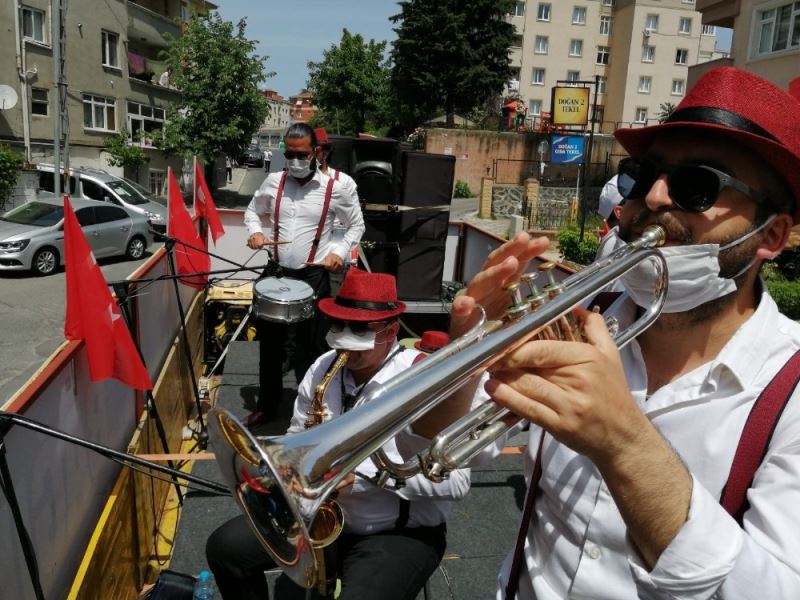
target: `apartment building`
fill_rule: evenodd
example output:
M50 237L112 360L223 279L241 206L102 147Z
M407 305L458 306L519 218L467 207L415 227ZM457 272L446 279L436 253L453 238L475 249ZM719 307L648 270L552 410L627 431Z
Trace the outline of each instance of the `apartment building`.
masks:
M733 29L730 58L705 65L690 68L689 83L696 81L709 67L728 64L754 73L769 80L786 89L790 82L800 77L800 2L791 0L697 0L697 10L701 12L703 23L707 26L727 27Z
M290 97L291 112L290 116L292 122L307 122L311 120L316 113L318 109L313 103L313 94L304 89L300 94Z
M68 143L70 166L90 166L135 179L156 193L162 190L168 165L180 169L182 161L168 158L153 148L152 135L163 127L169 105L179 99L179 91L170 86L168 74L158 55L167 45L165 34L180 37L183 24L195 13L204 14L217 6L203 0L71 0L67 3L64 11L62 48L66 94L62 127ZM15 89L19 98L15 107L0 111L0 141L23 151L31 162L50 162L53 158L54 116L58 114L54 84L52 21L58 0L11 0L0 4L0 30L7 31L0 39L0 82ZM149 161L135 173L124 173L122 168L108 166L104 140L120 131L128 132L135 142L143 146Z
M661 103L677 104L686 92L689 66L723 56L716 49L716 28L712 25L703 25L694 0L562 0L546 2L527 0L517 2L515 12L508 18L517 28L516 47L511 49L512 65L518 72L513 83L519 87L518 96L527 104L527 117L536 125L543 112L550 112L551 90L560 81L593 81L599 76L596 120L603 132L610 132L618 127L656 122Z
M266 89L261 91L266 99L269 107L269 112L258 132L258 142L260 147L270 147L277 146L280 142L286 130L291 122L291 104L274 90Z

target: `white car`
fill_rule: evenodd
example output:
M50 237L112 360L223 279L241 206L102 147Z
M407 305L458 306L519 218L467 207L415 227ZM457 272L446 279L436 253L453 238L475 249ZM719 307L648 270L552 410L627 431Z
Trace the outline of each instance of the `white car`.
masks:
M49 195L39 197L4 214L0 219L0 271L21 270L31 270L40 275L48 275L64 264L63 227L63 200ZM101 201L70 199L76 216L96 258L125 255L134 260L141 258L152 241L148 217Z

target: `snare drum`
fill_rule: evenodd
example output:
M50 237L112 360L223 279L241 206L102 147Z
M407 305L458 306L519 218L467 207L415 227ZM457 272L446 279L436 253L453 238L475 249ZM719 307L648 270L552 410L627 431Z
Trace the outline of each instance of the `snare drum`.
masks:
M253 294L253 311L255 316L268 321L289 324L300 322L309 318L313 315L314 307L314 299L313 288L303 281L289 278L266 277L255 282Z

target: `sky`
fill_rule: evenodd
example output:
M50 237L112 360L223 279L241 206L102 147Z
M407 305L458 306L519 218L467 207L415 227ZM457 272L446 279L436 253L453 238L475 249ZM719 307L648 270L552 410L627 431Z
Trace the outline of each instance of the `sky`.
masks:
M266 70L276 72L262 86L276 91L286 99L302 91L307 81L307 61L321 61L324 51L341 40L343 27L353 34L360 34L367 40L390 41L396 38L388 18L400 12L397 0L305 0L301 2L269 0L218 0L219 12L224 19L235 22L243 17L247 18L246 37L257 42L257 55L269 57L266 63Z
M218 0L219 12L224 19L236 22L243 17L247 18L246 37L257 41L257 54L269 57L266 63L267 70L277 73L264 83L263 87L275 90L286 99L299 93L307 85L307 61L321 61L323 51L340 42L343 28L347 28L352 34L361 34L366 40L391 41L396 37L388 18L400 12L397 0L305 0L301 2L270 0ZM731 30L718 28L717 46L722 49L730 49L731 39Z

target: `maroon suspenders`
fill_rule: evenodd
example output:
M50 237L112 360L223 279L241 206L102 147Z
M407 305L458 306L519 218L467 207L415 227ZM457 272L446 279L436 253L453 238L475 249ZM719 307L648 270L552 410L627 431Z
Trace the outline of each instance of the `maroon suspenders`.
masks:
M307 262L313 263L321 238L322 233L332 197L332 192L334 183L334 179L329 179L325 192L324 203L316 232L311 247ZM287 175L287 171L283 171L276 196L273 218L273 240L277 241L279 234L279 222L280 206ZM274 249L274 258L276 262L279 262L278 250L279 246L275 244Z

